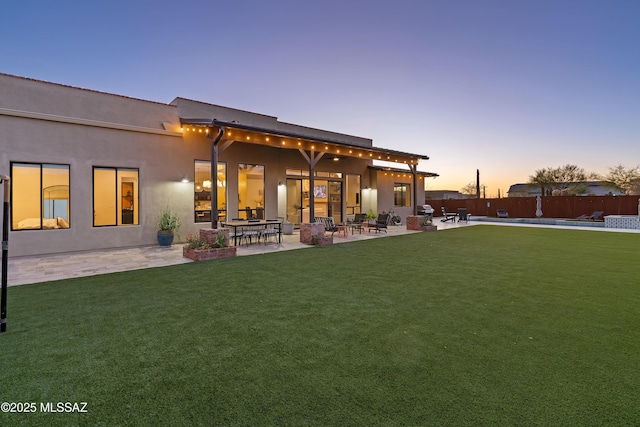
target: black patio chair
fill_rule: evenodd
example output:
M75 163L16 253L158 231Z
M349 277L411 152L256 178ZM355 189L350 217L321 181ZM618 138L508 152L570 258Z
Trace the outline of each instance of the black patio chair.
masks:
M356 213L353 221L350 226L353 235L356 230L358 230L361 235L362 229L362 224L366 219L366 214L362 213L358 213L357 215Z
M468 222L470 215L469 213L468 213L466 208L458 208L458 222L463 221Z
M387 224L389 220L389 215L390 214L387 213L383 214L379 214L376 221L375 225L369 225L368 229L369 233L372 229L375 229L377 233L378 232L383 231L387 234Z
M321 223L324 225L326 233L327 232L331 232L332 237L338 229L337 225L335 224L334 219L333 217L315 217L315 222L317 223Z

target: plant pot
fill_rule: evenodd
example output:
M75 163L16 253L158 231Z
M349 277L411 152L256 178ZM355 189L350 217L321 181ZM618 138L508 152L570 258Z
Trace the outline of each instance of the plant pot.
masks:
M286 222L282 224L283 230L283 234L287 235L291 235L293 234L294 224L290 222Z
M171 246L172 243L174 238L174 234L172 230L159 230L157 233L157 240L160 246Z

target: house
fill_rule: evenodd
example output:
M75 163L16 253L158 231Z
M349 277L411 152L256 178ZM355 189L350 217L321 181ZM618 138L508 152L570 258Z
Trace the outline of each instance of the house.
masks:
M156 238L156 220L162 209L169 208L182 218L181 236L216 225L216 221L228 218L284 218L296 224L312 221L317 216L333 216L336 222L342 222L355 213L387 210L391 207L404 219L424 203L424 179L435 174L417 171L418 165L428 156L376 147L370 139L282 122L275 117L178 97L166 104L4 74L0 74L0 175L11 176L10 256L24 256L155 244ZM398 166L379 167L374 160Z
M544 195L570 195L593 196L618 195L624 195L624 192L614 187L610 183L603 181L589 181L585 182L581 182L565 184L566 189L560 190L553 190L549 189ZM540 186L535 184L526 184L521 183L511 185L508 191L508 197L534 197L542 194Z
M440 200L459 199L463 199L476 198L475 194L472 195L460 193L459 191L453 190L425 190L425 199L430 200Z

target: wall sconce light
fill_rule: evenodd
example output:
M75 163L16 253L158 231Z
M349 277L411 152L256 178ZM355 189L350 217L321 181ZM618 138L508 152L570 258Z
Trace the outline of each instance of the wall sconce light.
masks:
M185 176L183 176L180 181L180 182L184 183L188 183L189 181L189 179Z
M203 183L203 187L206 189L210 190L212 186L212 181L210 180L204 180Z

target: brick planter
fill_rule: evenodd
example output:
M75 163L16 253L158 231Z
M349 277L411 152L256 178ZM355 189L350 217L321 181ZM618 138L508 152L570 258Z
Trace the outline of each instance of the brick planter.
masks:
M230 232L229 228L217 228L215 229L199 229L199 235L201 239L206 240L209 245L214 246L217 244L217 238L218 234L224 234L224 242L225 246L229 246L229 236Z
M217 244L217 238L218 234L222 234L224 237L224 242L227 247L204 249L189 249L183 246L183 256L196 261L219 259L231 257L235 257L237 254L237 248L234 246L229 247L229 228L220 228L218 229L201 229L199 233L200 238L207 241L209 245L213 246Z
M437 231L437 225L423 225L424 219L424 215L419 215L417 216L407 216L406 225L407 230L422 231Z
M302 223L300 226L300 242L305 244L312 245L324 245L333 244L333 236L325 236L325 229L323 224L319 223Z
M218 259L226 258L231 257L235 257L237 248L235 247L216 248L206 249L189 249L183 246L183 256L193 260L194 261L200 261Z

